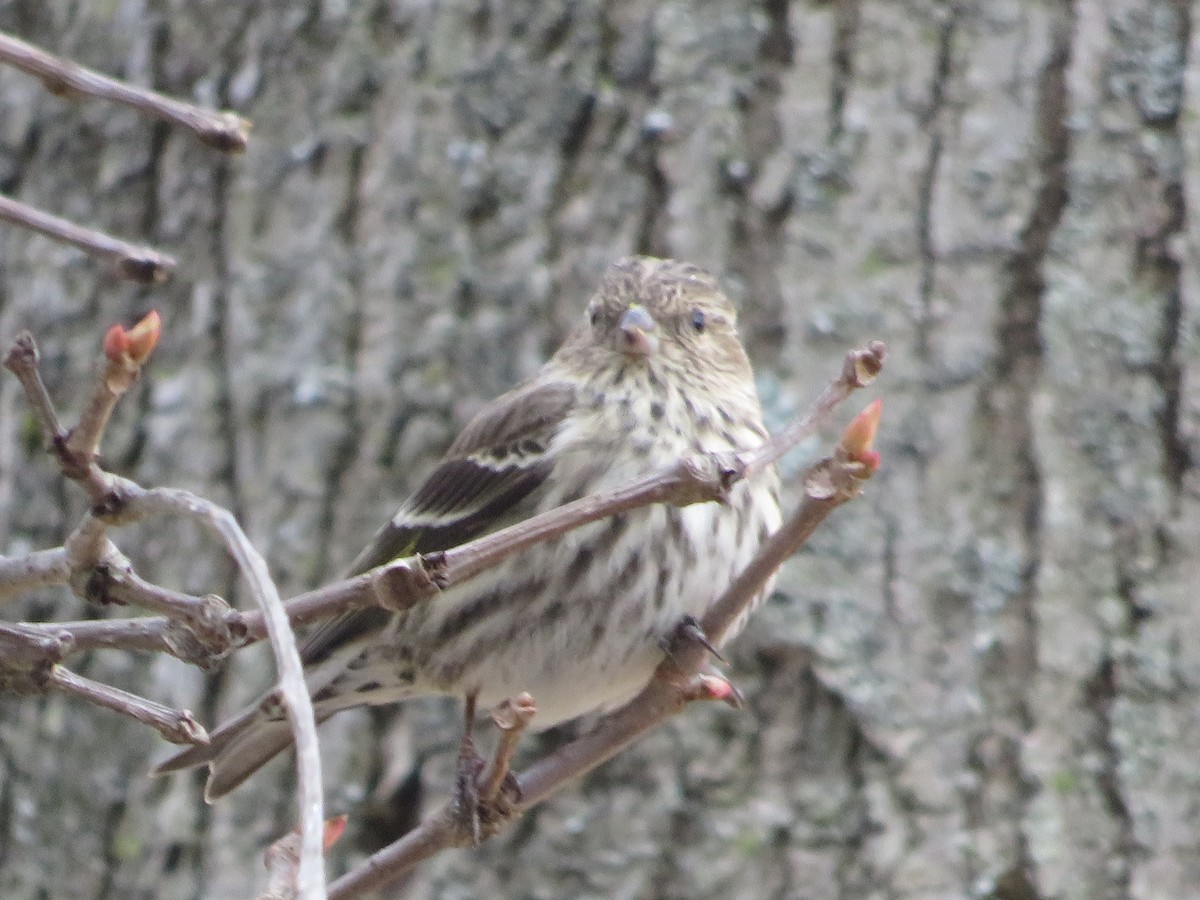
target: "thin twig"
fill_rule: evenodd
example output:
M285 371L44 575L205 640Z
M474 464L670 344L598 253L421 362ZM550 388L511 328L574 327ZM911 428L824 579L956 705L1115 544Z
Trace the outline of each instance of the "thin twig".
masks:
M40 353L33 335L26 330L18 333L4 358L4 366L15 375L25 391L26 397L37 418L48 441L54 442L63 438L64 434L54 405L38 368Z
M154 728L168 741L178 744L203 745L210 741L207 733L187 710L178 711L114 687L97 682L79 675L57 664L50 672L48 687L111 710Z
M77 93L125 104L141 112L189 129L205 144L224 152L242 152L247 145L250 122L232 112L209 110L142 88L127 84L52 55L32 45L0 32L0 61L40 78L50 92L58 95Z
M491 762L480 778L479 796L482 801L489 802L497 797L506 778L510 772L510 765L522 735L536 714L536 702L529 693L522 693L515 698L503 701L492 713L492 719L499 732L499 738Z
M0 195L0 220L4 220L76 247L93 256L112 261L118 273L126 279L143 283L164 283L173 273L177 264L173 258L149 247L132 244L101 231L82 226L6 196ZM5 38L0 34L0 45Z
M95 505L102 503L111 488L112 476L101 469L95 459L95 445L99 440L101 432L89 427L87 434L90 445L85 453L72 452L69 443L71 436L60 424L60 420L40 374L39 364L40 354L33 336L26 330L18 334L5 356L4 364L19 380L47 438L49 448L55 457L64 476L82 485ZM104 383L107 367L112 363L106 363L97 380L89 408L99 405L98 396L106 396L111 392Z
M124 566L117 570L104 565L98 573L96 591L103 594L104 601L121 605L135 605L176 618L188 620L202 619L220 619L230 610L225 601L215 595L195 596L171 590L149 582L137 575L130 567Z
M287 604L289 616L295 624L312 622L356 606L380 605L393 610L406 609L448 587L462 583L492 568L500 561L516 553L584 525L621 512L663 501L684 504L720 498L737 477L718 465L715 455L699 455L596 495L586 497L446 551L397 560L360 575L296 597ZM261 639L264 627L258 616L247 611L243 620L250 640Z
M790 423L781 431L760 447L740 455L747 475L760 470L777 461L797 446L821 424L828 414L849 396L853 391L870 385L882 370L886 357L886 347L882 341L870 341L865 348L849 351L844 358L842 371L820 394L807 414Z
M748 606L741 599L746 596L753 597L787 559L794 555L831 511L837 506L853 498L854 494L837 493L829 496L816 497L806 491L804 501L788 523L770 538L755 557L737 577L726 592L709 607L701 621L701 629L713 643L720 645L726 632ZM826 459L813 467L806 476L807 482L826 472L835 462ZM858 485L843 478L842 483L849 489L856 489Z
M144 365L156 346L161 332L161 322L157 311L152 310L130 330L115 324L105 336L103 362L91 394L78 423L61 448L61 453L77 465L93 465L107 424L118 402L138 379Z

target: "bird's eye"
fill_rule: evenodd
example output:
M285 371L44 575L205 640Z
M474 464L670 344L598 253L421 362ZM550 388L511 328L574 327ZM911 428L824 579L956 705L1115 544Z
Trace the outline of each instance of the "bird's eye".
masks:
M691 322L693 329L698 333L703 333L707 326L707 322L705 314L703 310L697 309L692 312Z
M594 326L598 323L600 316L600 307L596 304L588 306L586 313L589 324Z

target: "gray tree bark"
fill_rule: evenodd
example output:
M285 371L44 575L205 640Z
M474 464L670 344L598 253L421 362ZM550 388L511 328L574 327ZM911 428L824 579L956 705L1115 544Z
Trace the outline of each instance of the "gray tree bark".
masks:
M1198 896L1200 548L1197 235L1186 223L1200 128L1185 104L1200 93L1188 0L546 2L72 3L67 0L0 1L0 28L111 74L189 99L236 109L255 121L248 153L229 160L125 109L52 97L26 76L0 70L0 190L48 210L162 247L182 261L171 284L148 290L124 285L77 252L10 228L0 229L0 338L30 327L42 342L48 383L65 410L76 411L105 327L158 307L166 333L148 373L121 407L105 447L109 466L145 484L187 487L235 510L289 594L334 578L479 404L533 371L576 321L604 264L630 251L679 256L713 269L743 306L746 338L772 422L805 405L850 346L885 339L883 467L863 500L839 511L785 571L778 591L733 649L732 677L750 699L744 712L696 707L478 851L444 854L413 876L407 897L1178 898ZM9 898L218 898L251 896L263 880L260 850L292 822L290 765L278 764L211 809L200 800L201 776L150 780L145 770L168 749L150 732L61 697L0 698L0 895ZM351 810L353 830L331 863L342 868L447 792L458 723L453 706L416 702L389 714L348 713L323 729L331 808ZM0 548L8 555L59 543L84 506L43 453L14 378L0 378ZM271 679L266 653L245 653L208 675L174 661L95 652L80 670L214 721L255 696ZM246 601L222 552L190 522L167 522L120 536L142 575L188 591ZM2 611L31 620L108 614L49 592Z

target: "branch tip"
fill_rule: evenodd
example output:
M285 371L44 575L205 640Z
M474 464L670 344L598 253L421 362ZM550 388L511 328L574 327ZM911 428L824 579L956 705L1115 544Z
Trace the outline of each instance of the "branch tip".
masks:
M40 375L40 350L31 332L24 330L17 335L5 356L4 366L15 375L23 387L28 401L49 441L52 443L63 435L58 415L48 391Z
M19 375L21 371L37 367L40 360L40 352L35 339L31 332L27 330L22 330L17 334L5 356L4 366L15 374Z
M248 119L230 111L222 111L212 114L212 121L197 130L197 137L204 144L224 153L243 153L248 145L249 134L252 124Z
M169 280L177 266L176 260L172 257L141 247L139 252L127 253L118 259L117 266L119 274L125 279L145 284L162 284Z
M525 728L536 714L537 709L535 699L527 692L523 692L516 697L505 699L492 710L491 717L496 727L502 731L511 731Z
M843 376L851 387L861 388L870 385L882 370L886 357L886 346L882 341L874 340L868 343L865 349L851 351L847 356Z

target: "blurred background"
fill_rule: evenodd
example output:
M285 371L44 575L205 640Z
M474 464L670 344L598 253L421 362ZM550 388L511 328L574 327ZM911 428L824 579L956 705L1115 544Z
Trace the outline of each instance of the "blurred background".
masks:
M1200 896L1200 700L1200 548L1197 233L1187 225L1200 133L1192 6L1187 0L854 1L406 0L243 2L0 0L0 29L117 77L253 119L248 152L225 159L188 135L111 104L55 98L25 74L0 69L0 192L179 258L175 280L152 290L129 285L81 253L8 226L0 227L0 339L30 328L42 344L45 376L68 421L79 414L104 329L158 308L165 336L146 374L120 407L104 448L109 467L146 485L187 487L234 510L289 595L334 579L481 403L533 372L573 326L606 263L633 251L684 258L714 271L738 303L769 420L777 427L808 404L851 347L882 338L891 352L883 378L837 418L882 395L884 467L861 500L838 511L785 570L775 594L731 651L730 675L749 698L745 711L695 707L480 849L444 854L418 870L404 896L562 898L1179 898ZM290 759L210 809L201 800L202 774L149 780L146 769L170 750L156 734L80 703L53 697L0 697L0 895L9 898L235 898L262 887L261 849L294 821ZM344 714L323 730L330 811L352 813L351 831L330 860L337 872L446 797L459 725L454 705L423 701L392 712ZM0 554L58 545L85 508L44 453L15 378L0 377ZM172 660L99 652L75 661L77 670L216 722L258 694L272 679L268 652L256 647L209 674ZM168 521L118 535L142 575L175 588L248 602L228 558L192 522ZM48 591L3 608L5 618L44 620L110 615ZM832 431L787 462L792 498L801 466L831 445ZM525 742L532 755L570 736L558 731Z

